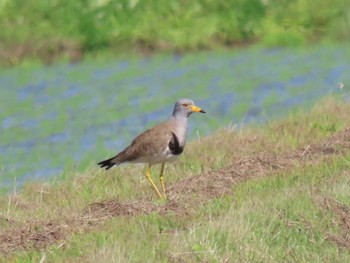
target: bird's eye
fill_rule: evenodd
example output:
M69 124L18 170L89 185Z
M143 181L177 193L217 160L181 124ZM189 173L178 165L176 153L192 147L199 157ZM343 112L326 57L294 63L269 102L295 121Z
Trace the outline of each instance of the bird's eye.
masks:
M187 107L189 105L187 104L182 104L182 106Z

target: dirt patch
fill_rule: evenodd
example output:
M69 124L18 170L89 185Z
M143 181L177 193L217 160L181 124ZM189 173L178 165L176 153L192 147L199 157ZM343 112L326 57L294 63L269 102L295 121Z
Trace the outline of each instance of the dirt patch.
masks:
M221 169L212 171L184 179L172 185L168 189L168 195L170 200L176 201L182 203L187 202L185 203L201 202L196 204L198 205L203 202L206 202L210 199L226 195L231 193L233 185L254 177L261 177L278 169L282 169L287 168L288 164L274 156L269 156L261 153L261 156L249 157L244 158L228 166ZM196 200L194 200L193 196L197 196Z
M330 234L331 235L326 236L326 238L325 239L330 241L334 243L338 246L343 247L349 249L350 249L350 243L349 239L342 237L342 236Z
M252 154L233 163L221 169L211 171L183 179L169 186L167 190L169 201L165 204L156 204L153 199L122 202L115 200L108 200L91 204L87 207L75 218L67 219L62 222L28 222L22 227L11 227L0 234L0 253L9 253L16 250L41 249L53 244L61 242L68 239L70 235L77 232L86 231L108 218L120 216L133 216L152 213L166 214L170 212L180 215L191 215L200 206L217 197L231 194L233 185L254 178L262 177L300 165L317 163L323 158L337 154L341 154L350 148L350 129L346 129L333 135L322 144L316 145L308 145L304 148L281 155L272 155L266 150ZM332 205L337 208L347 234L346 236L335 236L329 235L328 239L350 248L349 233L350 224L349 211ZM0 222L7 219L0 216Z
M348 249L350 249L350 208L343 204L332 198L326 197L323 201L321 205L324 209L332 211L336 216L337 218L338 219L334 221L334 224L336 224L341 227L342 233L338 234L327 234L325 238L327 240L329 240L335 243L336 245L344 247Z
M329 138L326 142L325 145L328 145L333 147L337 146L350 147L350 128L345 128L345 129L341 131L336 133Z
M13 229L9 229L0 235L0 252L5 253L9 253L17 250L40 249L55 243L65 238L69 232L69 227L52 222L44 223L46 222L36 222L31 224L27 224L21 227L17 227Z
M95 217L100 218L111 216L133 216L139 214L147 214L156 210L157 206L150 202L144 201L138 200L140 201L128 202L123 203L116 200L107 200L109 201L104 201L96 203L91 204L83 211L86 213Z
M339 218L339 222L344 232L350 234L350 208L334 199L329 198L325 198L324 201L323 207L334 212Z
M170 200L164 205L160 204L156 204L152 201L142 200L138 200L131 202L121 202L117 200L108 200L92 204L85 208L83 212L93 218L102 218L120 216L133 216L143 214L158 213L164 215L170 212L173 212L177 214L189 214L189 211L184 206L180 206L179 203L174 200Z

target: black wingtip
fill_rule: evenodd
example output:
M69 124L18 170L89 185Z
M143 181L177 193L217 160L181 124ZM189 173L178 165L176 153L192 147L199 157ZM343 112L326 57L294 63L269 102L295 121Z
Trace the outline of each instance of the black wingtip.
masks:
M101 168L105 168L105 170L109 170L111 168L115 165L112 161L113 158L111 158L106 160L105 160L98 163L98 164L100 167Z

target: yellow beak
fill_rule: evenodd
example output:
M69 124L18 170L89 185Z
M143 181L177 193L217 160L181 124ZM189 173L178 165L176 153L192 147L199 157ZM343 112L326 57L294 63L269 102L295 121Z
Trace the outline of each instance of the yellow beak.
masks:
M205 111L200 108L196 106L192 105L191 108L192 111L194 112L198 112L205 113Z

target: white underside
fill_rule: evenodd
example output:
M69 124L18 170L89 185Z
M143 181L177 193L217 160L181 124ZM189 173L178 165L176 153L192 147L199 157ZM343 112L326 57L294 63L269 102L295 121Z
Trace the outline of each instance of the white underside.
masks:
M169 148L167 147L165 151L155 155L151 156L143 157L136 160L132 161L132 163L147 163L151 165L164 163L168 162L172 162L176 160L179 156L180 155L175 155L171 154Z

